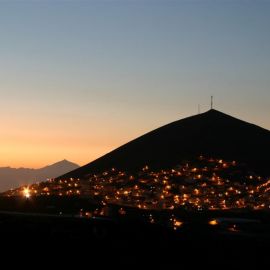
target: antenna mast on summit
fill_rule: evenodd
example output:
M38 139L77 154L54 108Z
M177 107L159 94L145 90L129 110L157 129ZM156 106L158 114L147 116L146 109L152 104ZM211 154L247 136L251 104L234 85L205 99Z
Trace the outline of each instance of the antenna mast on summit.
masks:
M211 111L213 108L213 96L211 96Z

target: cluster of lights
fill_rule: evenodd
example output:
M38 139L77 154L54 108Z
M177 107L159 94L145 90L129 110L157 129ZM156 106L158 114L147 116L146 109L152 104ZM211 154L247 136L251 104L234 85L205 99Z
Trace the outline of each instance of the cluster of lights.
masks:
M141 209L175 209L180 208L196 210L205 210L242 208L261 209L269 208L270 204L270 180L259 176L243 167L235 161L225 161L221 159L206 158L202 157L183 163L171 169L156 171L151 171L147 165L136 174L131 175L126 172L119 171L114 168L108 171L99 174L91 175L86 179L75 179L49 180L39 184L35 184L29 187L23 187L6 193L7 196L20 196L20 194L27 198L31 196L77 196L91 198L103 205L111 204L115 205L135 207ZM180 224L176 222L175 226L179 228Z

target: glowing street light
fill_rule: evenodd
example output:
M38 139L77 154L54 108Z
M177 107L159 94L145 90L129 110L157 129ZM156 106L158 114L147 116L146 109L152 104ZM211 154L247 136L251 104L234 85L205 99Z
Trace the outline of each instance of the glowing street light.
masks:
M23 194L26 199L29 199L31 196L30 191L28 187L25 187L23 190Z
M215 226L218 225L218 221L214 219L210 221L209 220L209 225Z

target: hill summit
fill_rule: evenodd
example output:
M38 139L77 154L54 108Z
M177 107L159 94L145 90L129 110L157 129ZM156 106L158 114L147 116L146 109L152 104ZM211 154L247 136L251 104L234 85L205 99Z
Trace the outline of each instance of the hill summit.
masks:
M8 190L8 189L23 185L28 185L38 181L44 181L48 178L53 178L76 169L80 166L67 160L63 160L58 162L39 169L24 168L20 168L0 167L0 191Z
M141 136L86 165L60 177L63 178L85 178L88 174L101 172L114 167L132 172L140 169L146 165L154 169L159 169L172 167L184 160L192 158L201 154L214 157L227 159L245 163L252 170L263 175L270 175L270 169L269 165L270 159L269 155L270 149L270 131L244 121L238 119L216 110L212 109L207 112L176 121L161 127Z

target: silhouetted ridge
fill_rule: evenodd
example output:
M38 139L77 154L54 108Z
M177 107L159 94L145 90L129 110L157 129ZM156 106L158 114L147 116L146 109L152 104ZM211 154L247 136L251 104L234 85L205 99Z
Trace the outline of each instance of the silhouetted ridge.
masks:
M39 169L22 168L0 167L0 191L2 191L19 186L31 184L38 181L44 181L48 178L53 178L76 169L80 166L74 163L65 160L47 166Z
M181 161L201 155L224 158L228 160L235 160L246 163L251 169L257 171L258 173L270 175L270 168L269 164L270 158L270 131L238 119L213 109L203 113L173 122L152 131L122 146L94 161L72 172L62 176L62 178L73 177L83 178L88 174L104 171L113 167L129 171L138 170L147 164L153 169L172 167L176 165Z

